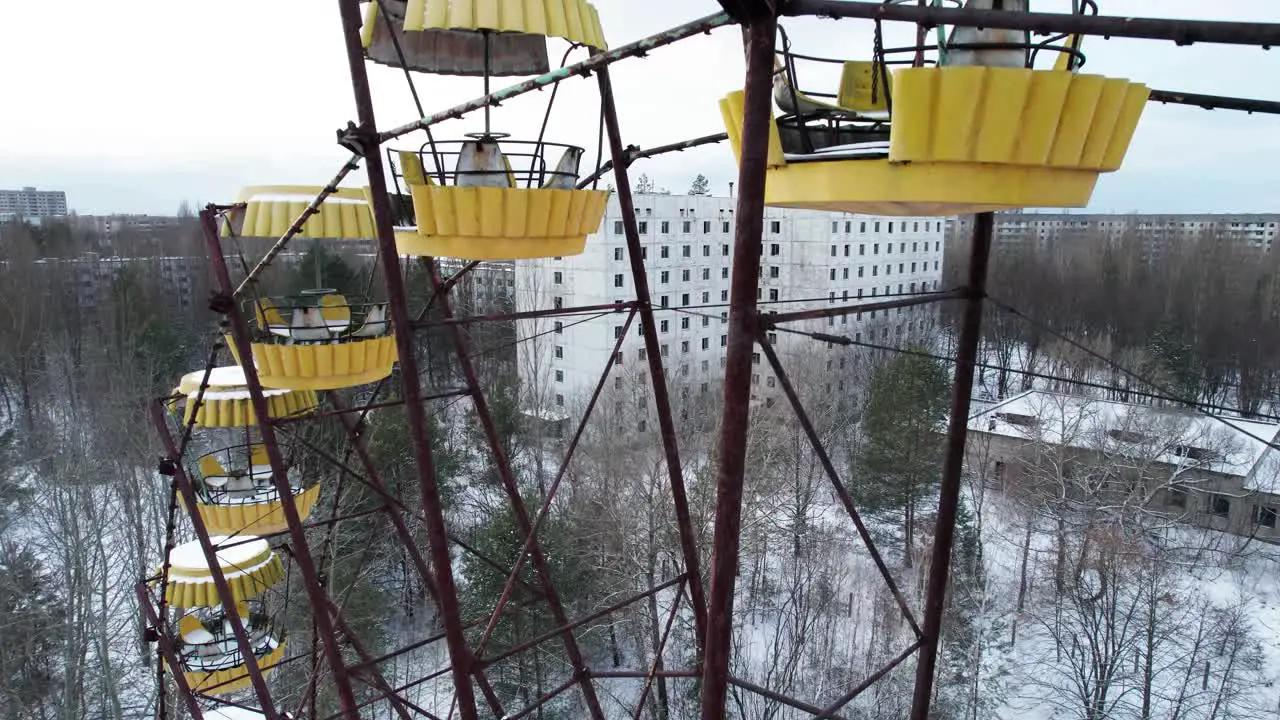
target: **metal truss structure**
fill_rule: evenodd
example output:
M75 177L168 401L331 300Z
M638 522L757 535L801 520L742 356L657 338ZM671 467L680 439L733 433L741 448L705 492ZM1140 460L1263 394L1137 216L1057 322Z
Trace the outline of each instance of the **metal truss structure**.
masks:
M253 362L243 364L248 391L278 497L292 498L282 445L303 422L334 421L347 445L344 452L314 445L309 449L334 467L342 483L361 483L382 503L362 514L385 519L439 611L441 633L375 657L344 617L341 600L330 591L315 540L347 516L304 522L292 500L283 503L286 530L274 536L296 568L313 622L318 654L295 655L283 662L311 662L308 696L287 707L271 691L207 529L196 509L196 490L183 462L193 423L175 437L162 400L153 405L153 420L165 448L159 471L173 480L172 511L184 505L245 664L255 702L250 708L269 719L314 717L314 695L321 684L333 689L343 718L367 716L373 706L402 718L438 716L410 701L408 688L448 675L458 717L524 717L561 693L576 691L592 720L605 720L598 685L614 678L639 678L646 684L634 717L639 717L655 677L689 678L698 681L702 719L724 719L731 684L819 718L839 718L846 704L914 654L917 660L912 720L925 720L929 714L949 571L969 410L979 344L993 225L991 213L978 215L965 283L950 291L814 311L765 314L758 307L768 129L776 35L779 16L809 15L1035 31L1268 47L1280 41L1280 24L1204 22L951 9L850 0L720 0L726 10L388 130L377 128L361 43L358 0L338 0L358 117L339 137L353 154L322 192L255 267L234 278L219 230L219 216L235 206L207 206L200 215L217 289L210 305L238 358L253 358L247 319L239 300L348 174L362 164L368 174L380 267L398 354L398 400L387 401L376 390L364 404L330 392L328 409L305 417L274 420ZM403 259L397 253L382 145L393 139L500 103L524 93L593 73L597 81L610 161L580 182L584 187L611 170L621 211L635 298L620 305L535 309L498 316L458 317L450 294L475 263L445 280L434 258L423 259L439 321L429 323L411 313ZM527 506L474 363L464 326L488 322L620 312L627 314L618 345L637 322L642 332L683 564L673 576L585 617L569 617L537 537L615 363L611 354L540 506ZM728 25L742 26L746 59L745 106L728 313L728 340L718 445L714 536L710 558L700 558L635 212L628 168L635 160L724 140L720 133L643 151L623 144L609 65ZM849 520L861 538L915 638L893 660L823 708L734 677L730 665L751 388L752 355L759 345ZM914 609L899 591L767 334L794 321L936 302L960 302L954 381L932 557L923 607ZM506 578L504 592L488 618L465 618L461 611L451 558L454 548L476 553L451 533L443 513L428 425L428 404L446 398L469 398L524 543L515 568L496 566ZM672 669L659 662L626 671L592 668L579 645L574 629L659 593L675 595L661 635L664 648L678 613L691 618L697 640L695 665ZM504 707L486 675L487 667L548 641L559 642L573 670L569 680L522 708ZM393 405L403 406L416 466L416 512L384 482L362 432L369 411ZM492 632L512 600L526 560L533 570L532 593L553 617L556 629L512 648L490 648ZM435 392L423 387L413 334L427 326L444 329L461 378L462 387ZM155 594L155 582L167 579L168 563L159 575L137 587L148 627L166 663L160 665L162 718L181 711L165 700L165 666L179 668L175 639L165 626L165 593ZM395 687L380 668L386 661L438 641L447 647L448 667ZM1152 101L1275 113L1278 103L1156 90ZM209 689L192 689L179 671L170 673L182 705L192 718L200 718ZM194 401L199 407L220 349L215 346ZM484 628L479 643L468 641L467 629ZM171 513L169 545L176 533ZM415 528L426 535L420 548Z

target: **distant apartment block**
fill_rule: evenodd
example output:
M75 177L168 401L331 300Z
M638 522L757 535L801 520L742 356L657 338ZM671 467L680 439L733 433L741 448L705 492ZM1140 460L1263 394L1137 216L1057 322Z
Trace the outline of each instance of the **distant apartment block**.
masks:
M160 231L181 226L184 221L194 223L194 219L175 216L166 216L127 214L118 214L114 215L75 215L75 223L81 228L95 232L103 236L109 241L124 232L130 232L147 238Z
M64 216L68 213L65 191L42 191L32 187L25 187L20 190L0 190L0 219L24 218L28 219Z
M765 313L831 307L936 290L941 277L943 222L938 218L869 216L767 207L764 220L758 298ZM711 392L721 381L727 343L727 321L736 199L723 197L637 194L636 215L664 365L681 392L697 396ZM623 340L615 374L634 375L642 384L646 353L637 320L624 335L625 312L620 311L586 323L581 316L519 322L521 386L548 388L525 409L547 417L567 416L570 406L590 393L618 339ZM612 198L599 231L588 238L586 251L578 256L517 262L514 270L517 310L622 304L635 298L621 211ZM856 313L793 323L795 329L843 336L856 342L900 344L905 336L923 332L928 311L888 311ZM831 344L785 333L770 333L782 353L798 352L810 357L831 348ZM752 384L767 402L777 380L757 352Z
M1045 248L1056 242L1077 239L1104 237L1116 240L1126 237L1142 239L1149 255L1157 255L1174 244L1202 238L1234 242L1263 251L1270 251L1280 231L1280 214L1100 214L1003 212L996 214L995 239L997 248L1032 247ZM962 238L972 234L973 216L964 216L948 222L948 237Z

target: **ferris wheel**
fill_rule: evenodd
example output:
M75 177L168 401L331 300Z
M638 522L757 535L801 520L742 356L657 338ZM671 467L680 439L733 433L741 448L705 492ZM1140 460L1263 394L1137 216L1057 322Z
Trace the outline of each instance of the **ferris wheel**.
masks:
M256 185L200 214L217 288L211 307L221 323L206 365L185 375L151 410L165 453L158 470L172 481L165 546L156 573L138 586L149 639L156 643L161 716L219 719L365 717L525 717L555 698L573 695L574 711L597 720L619 715L616 683L628 682L637 718L660 678L697 679L702 718L725 718L725 690L732 684L812 717L832 717L881 675L843 689L834 703L788 698L732 675L730 651L753 346L761 346L845 510L916 639L883 672L918 654L914 718L927 716L940 628L984 281L992 212L1027 207L1085 207L1101 175L1119 170L1150 100L1236 107L1245 101L1153 91L1140 82L1083 72L1090 33L1264 45L1276 28L1226 29L1191 23L1141 26L1100 15L1093 0L1073 3L1074 13L1033 15L1026 0L722 1L725 11L610 50L597 8L584 0L341 0L341 16L359 119L337 133L351 157L324 185ZM766 332L812 313L763 314L756 304L764 206L892 216L983 216L966 287L911 303L948 299L966 302L949 446L928 595L917 609L899 591L787 376ZM628 170L640 158L726 140L740 171L714 530L708 554L694 527ZM587 614L575 614L540 535L626 335L641 332L665 465L670 526L680 547L667 574L639 593L611 597ZM531 495L511 454L467 328L489 322L582 315L624 313L625 321L591 398L570 431L549 483ZM735 23L744 27L746 82L718 101L726 132L644 151L622 144L609 66ZM555 259L582 254L613 201L619 207L634 298L592 307L542 307L471 316L458 314L453 292L483 263ZM467 402L493 481L485 488L509 507L510 557L496 557L458 532L467 519L446 512L436 426L445 403ZM657 657L639 663L617 651L609 668L595 666L579 632L612 613L658 597L666 614ZM561 82L591 74L600 88L600 155L588 166L590 147L563 142L550 113ZM802 34L778 24L781 14L863 18L874 25L873 44L852 58L804 54ZM378 580L377 567L419 593L405 601L404 623L421 633L387 638L355 609L354 597ZM505 661L553 645L564 663L560 683L514 702L495 679ZM382 132L375 123L366 62L401 70L417 108L417 120ZM340 277L317 256L288 283L277 273L290 247L304 244L334 252L371 242L375 260L360 277ZM475 78L479 99L430 114L417 87L441 75ZM521 138L502 102L551 87L539 132ZM677 619L691 628L682 669L665 666L662 652ZM533 606L546 619L538 632L511 643L501 631ZM486 572L494 601L473 616L459 599ZM441 139L436 125L472 113L483 114L479 131ZM421 358L430 351L447 355L449 384L428 382ZM887 47L885 24L912 23L914 43ZM826 311L850 314L883 305L860 303ZM369 185L341 185L361 165ZM494 91L494 78L534 77ZM840 77L834 86L813 85L807 67L818 77ZM361 527L359 548L347 540L350 527ZM614 190L596 187L611 170ZM457 259L446 277L440 258Z

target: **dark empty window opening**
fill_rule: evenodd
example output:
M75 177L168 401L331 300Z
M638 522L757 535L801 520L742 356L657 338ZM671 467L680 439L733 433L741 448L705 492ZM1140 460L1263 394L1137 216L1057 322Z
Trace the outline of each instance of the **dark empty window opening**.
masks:
M1263 506L1255 506L1255 525L1274 529L1276 526L1277 512L1276 508Z
M1039 422L1038 418L1028 415L1004 412L995 414L997 418L1009 424L1014 425L1028 427L1033 427L1038 426Z
M1219 494L1211 494L1208 499L1208 509L1211 514L1220 517L1228 517L1230 510L1230 500L1227 496Z

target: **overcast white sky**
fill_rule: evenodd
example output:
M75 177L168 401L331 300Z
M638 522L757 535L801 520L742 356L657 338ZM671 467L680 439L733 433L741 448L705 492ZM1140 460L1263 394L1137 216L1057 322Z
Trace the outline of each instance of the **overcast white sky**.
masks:
M229 201L246 184L322 184L347 156L334 142L334 131L354 115L336 0L223 0L213 3L162 0L27 2L0 0L0 65L6 69L0 115L0 189L30 185L67 190L70 207L82 213L129 212L172 213L181 202ZM1280 118L1152 105L1146 112L1123 170L1101 180L1092 208L1101 211L1276 211L1280 174ZM740 34L727 27L613 66L624 140L645 147L722 131L716 100L742 83ZM1280 50L1214 46L1175 47L1172 43L1092 39L1086 45L1087 71L1140 80L1155 88L1280 99ZM595 0L609 41L614 47L719 10L714 0ZM1275 0L1099 0L1104 14L1280 22ZM684 192L695 173L706 174L720 195L737 173L729 149L721 145L643 162L635 167L675 192ZM864 22L803 18L784 21L797 51L828 56L869 57L871 26ZM595 81L576 79L563 84L547 139L584 145L593 160L599 109ZM380 127L406 123L416 115L400 72L371 65ZM478 96L480 80L419 75L416 80L429 113ZM550 92L529 94L494 111L494 128L533 137ZM454 137L477 128L478 117L437 126L437 137ZM1032 0L1034 10L1063 11L1070 0ZM552 43L553 63L568 46ZM423 140L416 134L405 139L413 147ZM495 88L516 81L498 78Z

